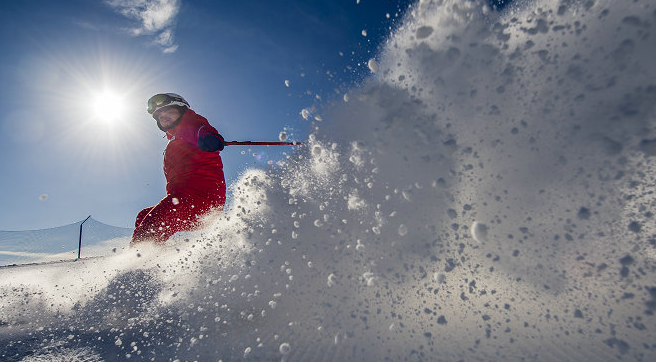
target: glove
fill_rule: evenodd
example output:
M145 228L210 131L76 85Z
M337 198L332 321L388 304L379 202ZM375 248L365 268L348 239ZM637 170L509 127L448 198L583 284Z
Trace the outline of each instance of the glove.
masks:
M225 146L225 142L223 138L220 134L207 134L202 136L198 140L198 148L203 151L207 152L211 152L222 151Z

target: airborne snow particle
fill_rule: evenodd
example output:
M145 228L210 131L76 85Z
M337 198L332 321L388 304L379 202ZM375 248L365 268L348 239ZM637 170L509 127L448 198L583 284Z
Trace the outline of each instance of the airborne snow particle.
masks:
M359 197L356 192L354 192L348 196L347 202L347 206L349 210L353 210L360 209L366 207L366 202L360 198Z
M330 288L331 287L336 284L336 277L335 275L331 273L328 277L327 280L327 284Z
M374 274L370 272L365 272L362 277L367 286L371 286L374 285L376 278Z
M471 227L471 233L473 238L478 242L483 242L487 241L487 226L483 224L478 222L474 222Z
M291 349L291 348L290 344L285 342L286 343L282 343L279 347L279 350L281 354L286 355L290 353Z
M444 273L440 272L436 273L433 276L434 281L440 284L444 283L446 277Z
M400 224L398 228L398 233L400 236L404 236L406 235L408 231L407 227L403 224Z
M366 30L362 30L361 35L362 33L362 36L366 37L367 35L367 31Z
M378 64L376 60L372 58L368 62L368 67L372 73L374 73L378 72L379 69Z
M300 113L302 117L306 120L308 120L310 115L310 111L307 109L302 109Z
M48 195L46 194L42 194L39 196L39 200L44 201L48 199Z
M286 87L290 87L290 81L289 80L285 80L284 82L286 86Z
M412 190L403 190L401 193L403 197L406 201L412 201Z

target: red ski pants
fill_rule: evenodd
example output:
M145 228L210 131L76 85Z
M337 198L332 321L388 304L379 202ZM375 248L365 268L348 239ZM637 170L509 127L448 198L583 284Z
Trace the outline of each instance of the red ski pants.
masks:
M181 231L188 231L193 229L198 226L199 218L213 209L221 209L224 203L217 203L214 205L204 200L200 201L193 198L181 196L168 195L156 205L144 209L136 216L135 227L131 242L133 244L144 241L154 241L159 243L163 243L169 239L174 233Z

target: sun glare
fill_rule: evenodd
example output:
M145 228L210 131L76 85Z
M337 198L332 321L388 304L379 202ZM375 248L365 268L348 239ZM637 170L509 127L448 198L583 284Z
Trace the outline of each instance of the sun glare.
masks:
M114 92L110 91L104 91L93 98L92 105L95 119L105 122L114 122L123 118L124 108L123 106L124 100Z

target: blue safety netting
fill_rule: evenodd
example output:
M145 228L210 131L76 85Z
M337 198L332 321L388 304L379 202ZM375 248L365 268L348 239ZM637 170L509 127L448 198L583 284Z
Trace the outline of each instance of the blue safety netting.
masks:
M81 220L72 224L53 228L19 231L0 231L0 266L77 259L79 250L81 257L103 256L111 254L118 248L127 247L132 232L132 228L123 228L105 224L90 217L87 221ZM78 248L80 243L80 225L82 225L81 238L81 249Z

